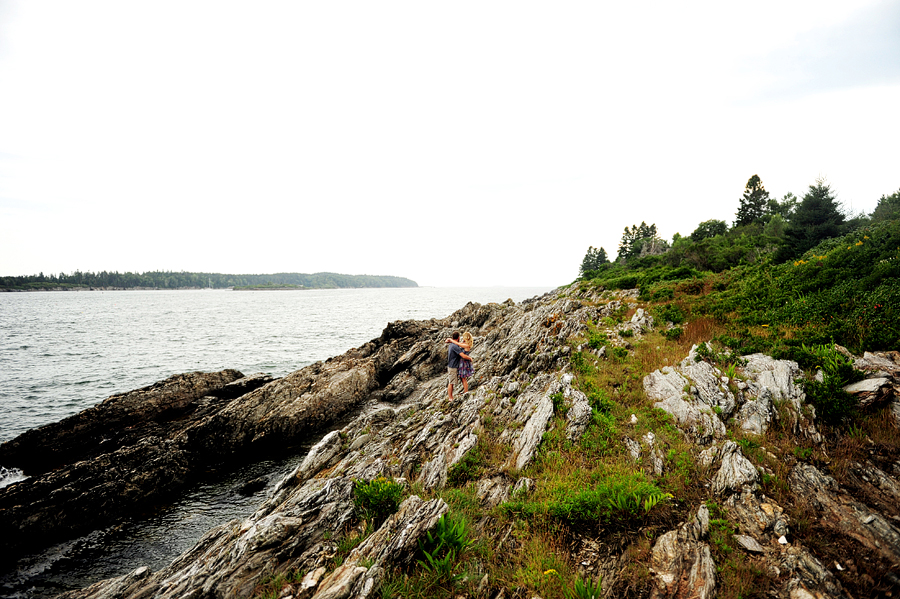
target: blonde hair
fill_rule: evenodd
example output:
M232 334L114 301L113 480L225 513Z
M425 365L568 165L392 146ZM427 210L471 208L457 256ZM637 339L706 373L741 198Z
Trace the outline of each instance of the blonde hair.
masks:
M461 342L466 345L468 345L470 349L472 348L473 344L473 338L470 332L464 332L461 336Z

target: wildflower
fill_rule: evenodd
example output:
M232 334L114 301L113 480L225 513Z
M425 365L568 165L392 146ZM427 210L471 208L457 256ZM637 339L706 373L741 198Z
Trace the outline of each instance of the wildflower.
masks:
M542 574L547 575L554 574L558 575L558 572L554 569L548 569Z

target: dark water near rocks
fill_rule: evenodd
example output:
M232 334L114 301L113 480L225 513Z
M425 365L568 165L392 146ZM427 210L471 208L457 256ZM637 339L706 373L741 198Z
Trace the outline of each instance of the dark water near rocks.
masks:
M91 406L113 394L144 387L172 375L195 370L212 371L233 367L248 375L260 371L279 377L312 363L339 354L379 336L387 323L394 320L444 318L470 301L482 303L525 299L548 292L550 288L416 288L290 291L147 291L0 293L0 443L31 428L53 422ZM273 486L303 458L302 453L272 461L236 466L236 470L203 481L178 501L144 517L68 541L13 564L0 564L0 597L44 597L125 573L145 565L156 571L192 545L211 527L252 513ZM262 476L268 477L267 487L245 498L236 491L244 482ZM0 466L0 486L14 482L22 473Z

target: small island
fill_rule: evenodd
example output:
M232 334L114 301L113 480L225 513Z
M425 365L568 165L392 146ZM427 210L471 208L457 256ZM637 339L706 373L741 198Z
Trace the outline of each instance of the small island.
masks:
M127 289L148 290L222 289L245 290L291 290L357 288L399 288L418 287L416 282L404 277L371 275L350 275L327 272L314 273L234 274L157 271L138 273L112 271L82 272L77 270L71 274L62 273L46 275L42 272L36 275L0 277L0 291L59 291L82 290L123 290Z

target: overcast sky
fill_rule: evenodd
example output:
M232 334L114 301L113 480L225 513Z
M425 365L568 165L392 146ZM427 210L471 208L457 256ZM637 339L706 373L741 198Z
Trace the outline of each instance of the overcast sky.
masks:
M900 188L900 1L692 2L397 2L387 1L258 2L0 1L0 275L110 270L174 270L246 273L331 272L406 276L425 286L558 285L572 282L588 245L603 246L613 257L624 227L647 220L667 239L713 217L732 222L747 179L757 173L772 196L801 195L822 175L848 210L871 212L880 197Z

